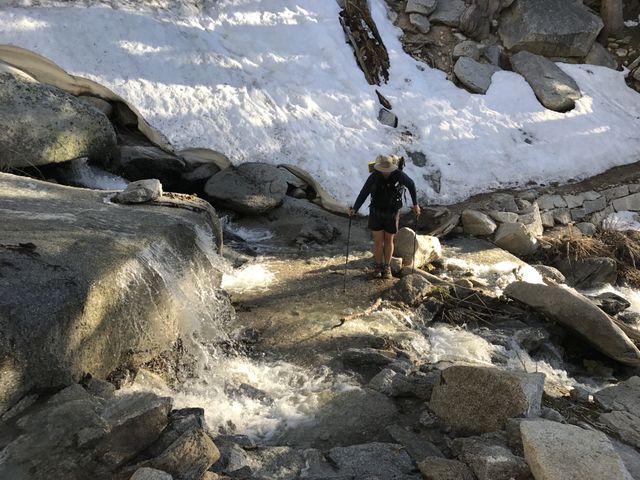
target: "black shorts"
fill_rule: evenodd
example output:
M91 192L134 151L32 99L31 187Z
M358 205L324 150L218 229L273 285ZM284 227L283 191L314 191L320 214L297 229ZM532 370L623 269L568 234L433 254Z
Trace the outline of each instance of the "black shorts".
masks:
M399 212L396 210L385 211L372 208L370 210L368 222L368 228L373 231L384 231L391 234L396 234L398 230L399 220Z

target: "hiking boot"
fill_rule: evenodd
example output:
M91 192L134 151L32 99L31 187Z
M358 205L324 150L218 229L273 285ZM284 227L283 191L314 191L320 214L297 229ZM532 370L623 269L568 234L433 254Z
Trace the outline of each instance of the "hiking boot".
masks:
M373 272L372 277L375 278L382 278L383 270L383 265L379 264L374 264L373 268Z
M392 278L392 274L391 270L390 265L384 265L383 269L382 270L381 278L386 279L390 279Z

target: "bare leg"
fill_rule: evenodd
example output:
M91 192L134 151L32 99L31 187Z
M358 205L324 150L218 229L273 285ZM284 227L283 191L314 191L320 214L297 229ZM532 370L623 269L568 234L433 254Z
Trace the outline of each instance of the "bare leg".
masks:
M385 232L381 230L379 231L372 231L374 244L374 260L376 264L383 264L383 244Z
M395 234L384 232L384 265L390 265L391 259L393 255L394 247L394 238Z

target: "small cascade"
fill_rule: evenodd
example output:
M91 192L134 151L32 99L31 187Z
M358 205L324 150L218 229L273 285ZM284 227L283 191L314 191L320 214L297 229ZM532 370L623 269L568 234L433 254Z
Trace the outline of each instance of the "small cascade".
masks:
M88 163L87 158L82 158L71 161L69 169L62 173L62 180L66 183L76 186L101 190L120 190L125 189L129 182L124 178L108 172Z
M217 255L210 234L200 231L197 235L199 246L206 255L197 261L192 261L185 269L188 274L177 277L170 266L181 259L179 253L157 246L149 249L142 260L161 277L166 287L171 293L172 311L179 312L178 322L188 358L179 367L185 369L171 382L173 387L162 387L155 384L134 384L126 388L137 390L149 390L172 396L176 408L198 405L205 408L207 423L214 432L222 434L243 434L264 442L277 437L287 430L309 421L320 406L333 398L334 394L357 387L347 375L335 375L327 368L305 368L283 361L275 361L247 356L238 345L237 332L232 331L229 325L235 314L228 295L267 290L275 276L261 263L251 263L235 270ZM134 269L121 280L125 282L136 282L136 276ZM250 238L256 238L256 232L246 231ZM222 272L220 288L214 279L219 277Z
M608 386L609 382L585 378L574 378L568 373L566 365L556 358L549 355L534 358L511 337L502 345L491 343L480 335L464 328L441 324L432 326L424 330L431 348L426 358L429 363L458 363L497 367L510 370L545 373L547 384L553 385L554 390L567 392L573 388L580 387L590 392L594 392ZM547 346L551 351L555 347L548 342Z

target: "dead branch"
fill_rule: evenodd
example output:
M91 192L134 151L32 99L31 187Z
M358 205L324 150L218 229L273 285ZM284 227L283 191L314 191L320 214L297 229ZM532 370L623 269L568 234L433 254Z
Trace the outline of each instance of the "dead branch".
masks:
M378 298L370 307L360 312L356 312L341 318L338 324L335 325L331 328L337 328L343 325L347 320L351 320L357 318L369 315L379 308L382 303L382 299Z

